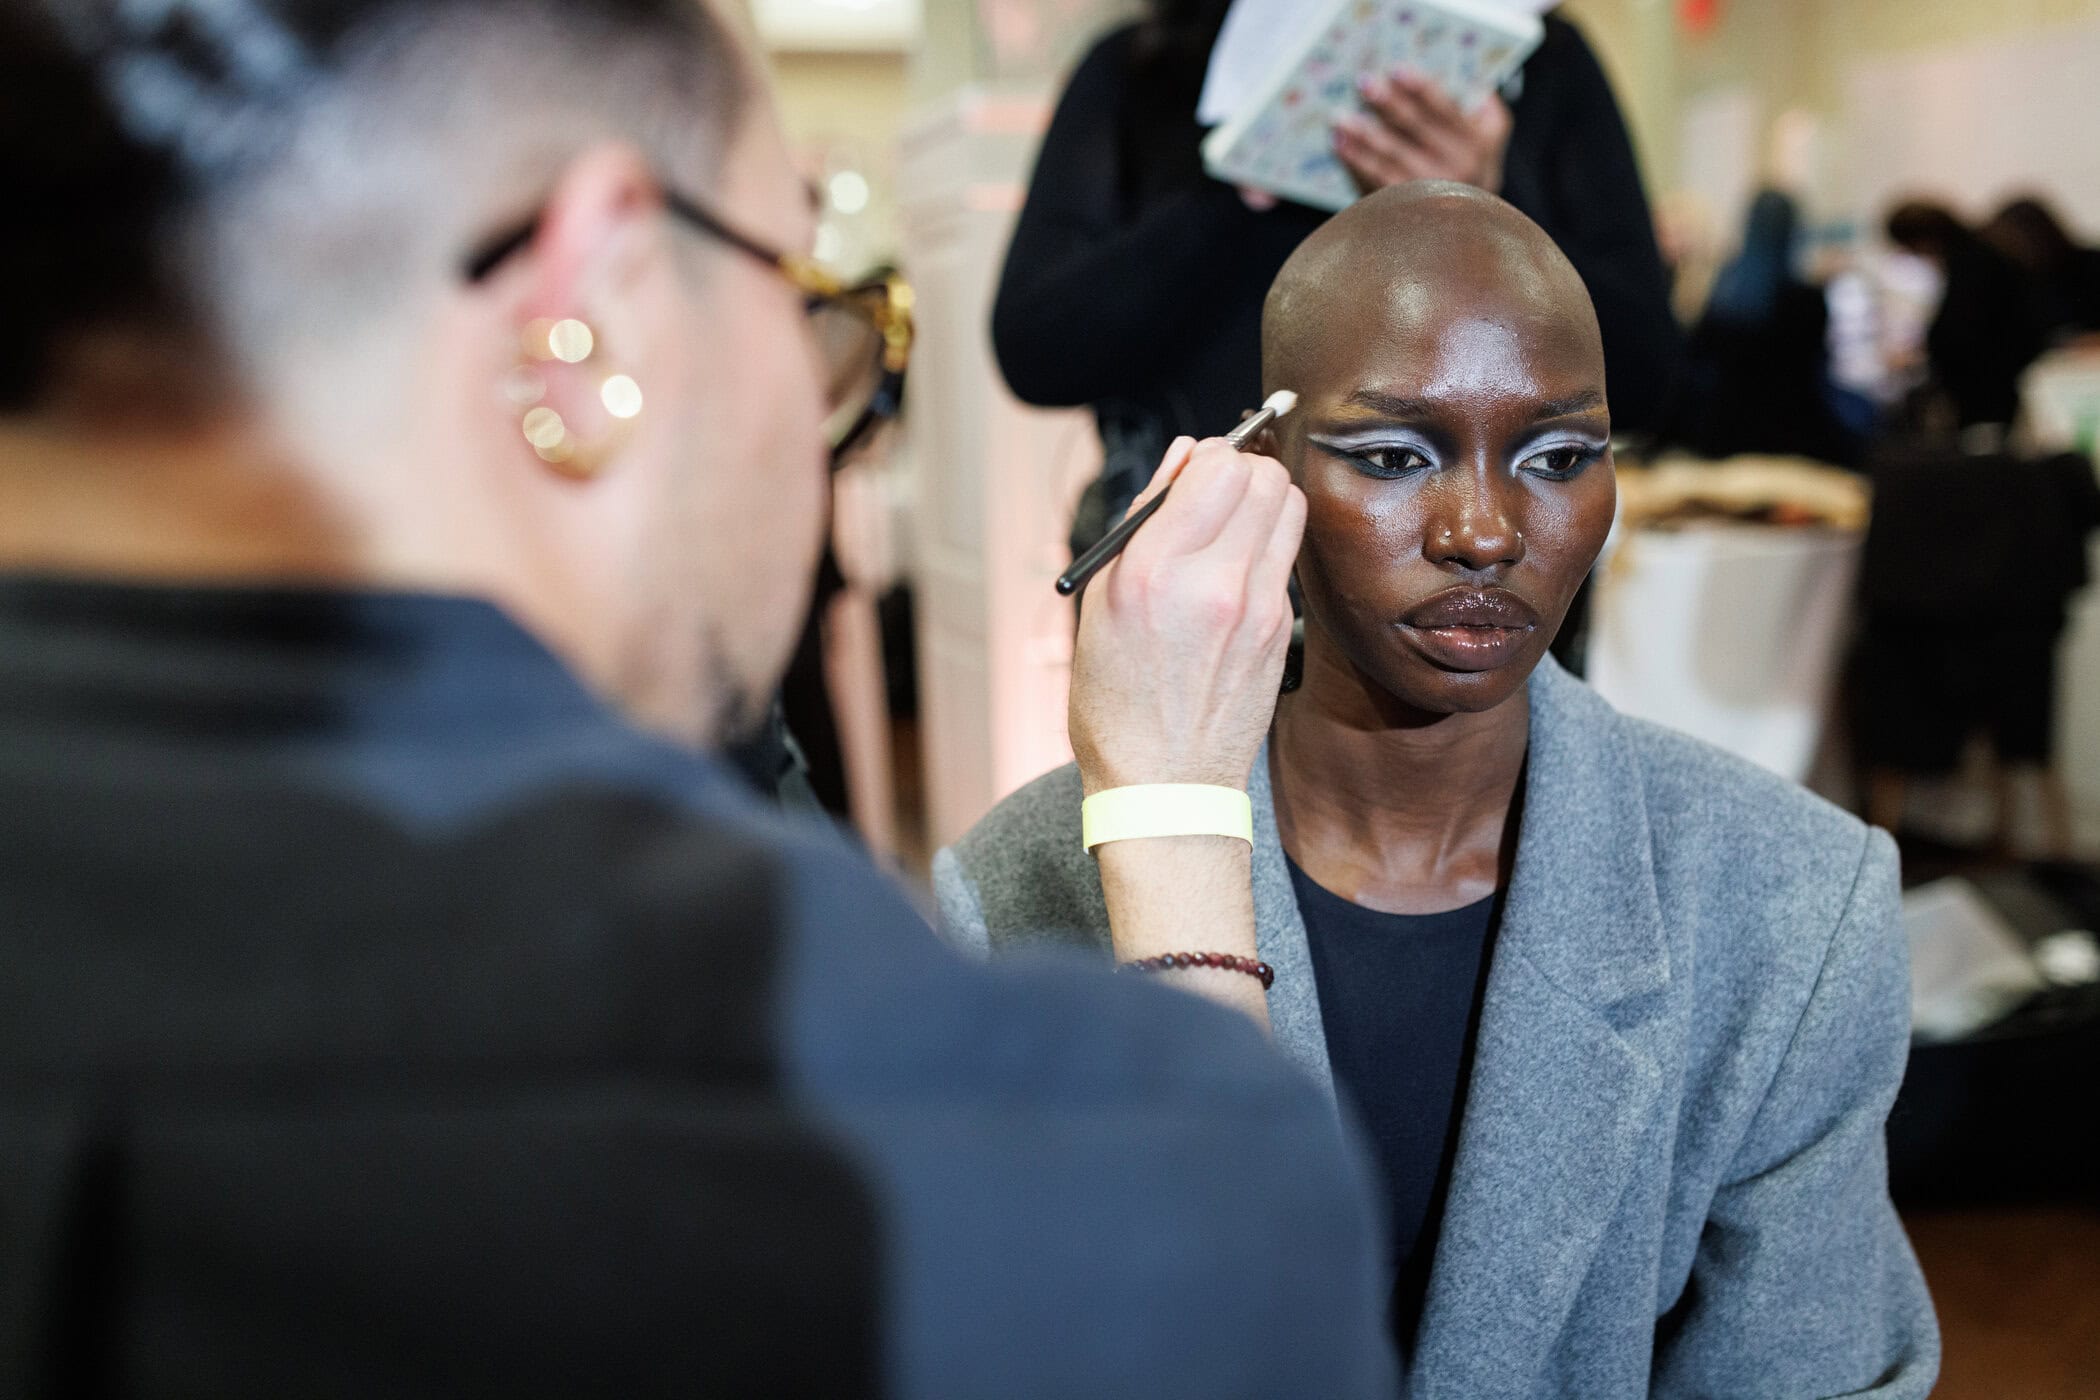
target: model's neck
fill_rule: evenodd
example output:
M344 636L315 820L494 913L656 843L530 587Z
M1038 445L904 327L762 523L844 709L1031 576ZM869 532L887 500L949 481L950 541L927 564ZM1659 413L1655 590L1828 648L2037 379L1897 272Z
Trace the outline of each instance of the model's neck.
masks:
M1528 696L1522 687L1500 706L1479 713L1419 714L1399 704L1317 637L1309 638L1304 685L1280 706L1270 762L1286 849L1317 879L1360 902L1402 912L1449 907L1454 899L1493 892L1506 873L1514 807L1529 740Z

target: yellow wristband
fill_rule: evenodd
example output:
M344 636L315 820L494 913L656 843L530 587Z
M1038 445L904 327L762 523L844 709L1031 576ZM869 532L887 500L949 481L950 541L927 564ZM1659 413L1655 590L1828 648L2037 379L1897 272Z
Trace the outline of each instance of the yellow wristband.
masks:
M1082 841L1088 853L1104 843L1138 838L1208 835L1236 838L1252 845L1253 828L1251 802L1246 792L1227 787L1189 784L1133 785L1106 790L1084 799L1082 806Z

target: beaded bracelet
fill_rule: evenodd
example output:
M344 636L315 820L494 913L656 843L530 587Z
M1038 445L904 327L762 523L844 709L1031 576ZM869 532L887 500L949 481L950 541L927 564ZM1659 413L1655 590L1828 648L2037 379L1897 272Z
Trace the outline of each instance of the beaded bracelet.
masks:
M1120 964L1118 970L1134 973L1153 973L1163 971L1207 967L1244 973L1260 980L1265 991L1273 987L1274 971L1267 963L1256 959L1229 954L1200 952L1196 953L1172 953L1134 960Z

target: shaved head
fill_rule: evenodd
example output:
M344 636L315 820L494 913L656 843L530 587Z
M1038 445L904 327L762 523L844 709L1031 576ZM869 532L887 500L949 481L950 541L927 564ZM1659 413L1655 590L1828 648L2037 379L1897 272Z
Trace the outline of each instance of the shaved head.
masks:
M1455 302L1494 305L1511 331L1587 339L1602 366L1602 344L1593 306L1580 275L1552 239L1531 219L1502 199L1472 186L1448 181L1421 181L1380 189L1335 216L1304 242L1281 270L1266 299L1263 321L1264 393L1298 386L1337 322L1378 314L1397 330L1447 315Z
M698 190L713 185L757 83L746 58L709 0L11 0L0 8L0 175L25 197L0 260L0 302L10 307L10 333L0 345L0 412L33 408L76 366L108 359L74 354L81 337L143 330L181 342L170 362L229 370L240 392L270 394L293 358L313 366L323 401L341 399L345 377L393 359L349 338L452 279L462 248L503 220L524 218L573 155L598 140L631 142L663 177ZM402 333L398 318L378 331L390 343Z
M1516 698L1559 627L1610 526L1615 506L1603 349L1596 316L1580 276L1543 230L1505 201L1466 185L1424 182L1382 189L1335 216L1301 246L1278 276L1264 307L1263 346L1265 389L1298 392L1301 406L1263 441L1305 491L1309 517L1297 568L1307 622L1305 702L1335 707L1363 726L1497 708Z
M180 580L310 582L482 598L503 607L635 722L683 744L714 745L764 713L803 621L825 526L827 392L804 296L778 262L812 245L815 216L755 64L720 0L0 0L0 187L23 195L0 229L0 302L10 313L0 371L0 568ZM582 358L548 358L542 324L582 323ZM550 457L531 426L551 414L568 454Z

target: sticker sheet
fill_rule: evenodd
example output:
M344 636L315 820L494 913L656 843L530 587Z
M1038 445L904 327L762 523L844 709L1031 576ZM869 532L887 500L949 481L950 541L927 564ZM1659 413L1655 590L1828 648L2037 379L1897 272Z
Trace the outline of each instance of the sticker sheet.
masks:
M1520 13L1475 12L1462 6L1418 0L1340 0L1328 21L1310 34L1306 46L1285 64L1265 94L1237 118L1216 129L1204 145L1207 166L1214 176L1229 183L1254 186L1314 207L1339 210L1357 199L1358 189L1333 151L1333 125L1340 116L1363 110L1355 85L1359 76L1409 66L1437 82L1463 106L1471 107L1499 86L1539 44L1543 29L1534 17Z

